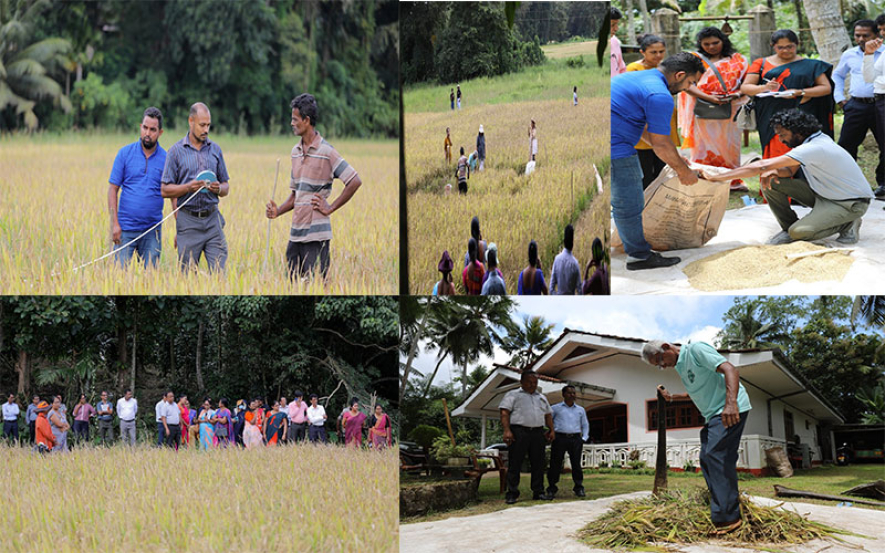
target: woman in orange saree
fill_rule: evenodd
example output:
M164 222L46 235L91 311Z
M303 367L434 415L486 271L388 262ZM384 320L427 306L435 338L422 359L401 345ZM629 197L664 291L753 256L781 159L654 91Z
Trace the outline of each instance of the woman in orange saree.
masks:
M261 429L264 421L264 415L263 411L259 406L259 400L256 399L251 402L249 410L245 413L245 426L243 434L243 441L246 448L249 449L261 446L263 442Z
M745 57L735 50L726 35L717 27L706 27L698 33L695 55L702 58L706 71L696 85L679 95L678 110L679 127L684 138L682 147L690 149L690 160L696 163L732 169L740 167L741 143L741 131L733 119L740 105L741 94L740 89L748 69L748 63ZM695 116L695 108L698 100L717 105L730 104L730 117L722 119L707 119ZM731 190L746 191L747 187L739 178L731 182ZM710 65L715 66L725 84L725 88Z
M180 412L181 430L181 445L188 446L190 441L189 429L190 423L190 411L187 396L181 396L178 403L178 407Z

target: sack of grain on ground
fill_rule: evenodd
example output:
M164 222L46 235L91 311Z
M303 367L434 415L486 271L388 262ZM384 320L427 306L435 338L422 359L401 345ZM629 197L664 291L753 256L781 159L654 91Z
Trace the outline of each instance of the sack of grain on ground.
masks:
M716 182L700 179L696 184L687 186L680 183L675 171L667 166L644 192L643 229L646 240L655 251L681 250L700 247L716 236L727 206L729 194L728 182ZM728 170L723 168L694 164L692 170L702 170L709 173L720 173ZM623 252L623 246L616 229L612 229L612 246Z
M785 478L790 478L793 474L793 470L786 452L779 445L765 450L765 456L768 465L777 476Z

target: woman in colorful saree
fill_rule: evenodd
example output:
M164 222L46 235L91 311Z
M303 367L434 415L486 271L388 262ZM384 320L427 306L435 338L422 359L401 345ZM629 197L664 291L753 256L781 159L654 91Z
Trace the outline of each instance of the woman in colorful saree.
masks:
M248 410L245 414L245 425L243 435L244 446L248 449L262 445L263 441L261 429L263 425L264 419L263 411L259 406L259 400L256 399L251 402Z
M390 419L383 411L381 404L376 404L374 412L374 416L370 419L369 438L370 446L377 450L380 450L391 445L391 426Z
M833 137L834 133L833 114L834 110L833 87L831 77L833 66L823 61L799 57L797 53L799 42L797 35L792 30L778 30L771 36L771 44L774 51L773 55L755 60L750 67L741 89L742 93L755 97L754 106L757 127L763 149L763 158L767 159L782 156L791 149L781 142L770 122L776 112L796 107L815 116L821 124L823 133ZM771 92L779 95L771 97Z
M197 419L199 426L199 438L200 448L206 450L214 447L216 438L214 426L216 421L215 416L215 411L211 409L211 403L207 397L204 401Z
M342 422L345 432L345 444L349 447L358 447L362 445L362 429L367 416L359 410L359 403L357 398L352 398L350 402L350 408L343 415Z
M215 414L215 426L214 430L218 446L221 447L227 447L231 442L234 436L234 430L232 414L228 408L228 401L225 397L219 400L219 407Z
M735 50L729 39L718 27L707 27L698 32L695 55L701 58L706 69L698 83L679 95L678 104L679 125L684 139L683 148L690 149L690 160L697 163L731 169L740 167L741 133L733 119L739 107L737 100L741 98L741 84L747 72L748 63L745 57ZM722 119L701 118L695 112L698 101L716 105L728 104L731 108L730 115ZM747 187L739 178L731 182L731 191L746 191ZM725 88L711 65L715 67L724 82Z
M280 411L280 401L275 401L271 411L266 417L264 428L265 441L268 447L275 447L281 442L281 436L285 436L288 422L286 413Z
M179 398L178 407L180 412L181 436L181 445L188 446L190 441L189 427L191 423L191 419L189 405L187 397L183 395Z

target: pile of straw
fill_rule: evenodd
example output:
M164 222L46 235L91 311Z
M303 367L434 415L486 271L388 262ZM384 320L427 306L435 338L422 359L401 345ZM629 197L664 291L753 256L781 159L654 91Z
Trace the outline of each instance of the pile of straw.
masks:
M611 550L629 550L654 546L653 550L666 551L667 544L688 544L708 541L714 539L744 547L763 548L772 552L771 545L797 544L821 538L838 539L833 535L848 533L807 519L798 513L754 504L745 496L741 496L741 507L744 523L739 529L720 538L713 536L716 529L709 518L709 493L705 490L695 490L690 492L676 491L664 491L660 495L616 503L609 512L594 521L579 532L579 539L593 547Z

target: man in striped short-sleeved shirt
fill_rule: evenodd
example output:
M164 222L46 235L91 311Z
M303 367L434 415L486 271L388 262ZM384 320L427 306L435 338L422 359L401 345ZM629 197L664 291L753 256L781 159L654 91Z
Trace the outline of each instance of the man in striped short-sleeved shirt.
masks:
M323 278L327 275L330 261L329 244L332 237L330 215L347 203L363 183L357 173L326 140L315 131L318 114L318 109L315 98L309 94L302 94L291 101L292 115L291 124L293 132L302 139L292 150L292 169L290 185L292 192L286 201L278 207L272 199L266 206L266 217L273 219L291 210L293 214L287 253L290 279L311 272L318 259ZM328 201L332 188L332 183L335 178L341 179L345 188L330 205Z
M220 146L208 138L211 122L211 115L207 106L202 103L195 103L190 109L188 120L189 133L169 149L162 178L162 197L173 198L173 207L187 202L176 215L176 237L179 260L183 269L191 265L197 266L204 254L210 270L224 269L228 252L227 244L223 229L225 222L218 208L219 198L229 194L229 177ZM204 187L204 181L194 179L205 170L214 172L217 180Z

